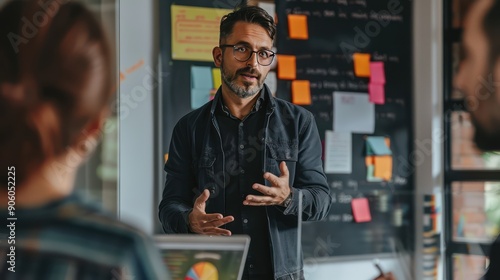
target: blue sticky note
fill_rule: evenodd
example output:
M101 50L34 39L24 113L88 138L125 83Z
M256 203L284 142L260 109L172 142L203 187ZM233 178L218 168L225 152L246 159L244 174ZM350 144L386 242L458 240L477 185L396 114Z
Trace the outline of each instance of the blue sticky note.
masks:
M367 137L366 147L367 149L367 155L392 155L391 151L387 145L384 137L374 136L370 136L372 137Z
M191 91L191 107L192 109L196 109L202 106L210 100L210 89L196 89L192 88Z
M374 165L368 165L367 168L367 181L370 182L383 182L383 179L381 178L374 177Z
M210 89L213 87L212 82L212 72L211 67L199 66L192 66L191 69L191 88L194 89Z

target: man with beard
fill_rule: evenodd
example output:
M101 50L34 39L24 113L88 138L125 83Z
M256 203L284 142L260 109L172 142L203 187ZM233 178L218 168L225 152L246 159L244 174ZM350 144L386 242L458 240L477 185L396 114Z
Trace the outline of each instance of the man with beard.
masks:
M194 233L208 235L248 234L252 239L242 279L303 279L303 268L302 254L297 255L299 213L304 221L319 221L327 215L331 202L329 187L322 166L321 155L322 151L320 139L313 115L303 108L272 96L264 81L276 56L272 49L276 28L272 17L259 7L250 6L237 9L221 19L219 46L215 46L212 53L215 65L221 69L222 84L213 100L182 118L175 126L171 142L168 161L165 165L166 181L162 200L159 206L159 217L166 233ZM303 203L299 208L299 198Z
M463 42L464 57L455 80L455 87L463 92L466 96L465 100L471 115L475 128L474 140L478 148L487 151L500 150L500 87L500 32L500 0L481 0L476 2L468 15L464 29ZM498 238L491 246L490 255L490 265L483 279L500 279L500 239ZM481 77L489 83L485 85L482 81Z

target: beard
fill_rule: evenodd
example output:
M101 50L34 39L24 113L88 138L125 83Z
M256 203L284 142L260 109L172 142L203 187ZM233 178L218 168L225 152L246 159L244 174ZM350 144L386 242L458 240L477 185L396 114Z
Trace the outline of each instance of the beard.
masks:
M239 69L232 75L226 72L224 67L224 63L222 62L220 67L221 69L221 77L224 84L230 88L232 92L236 94L239 98L247 98L253 96L259 92L263 87L263 81L261 80L262 76L258 71L252 68L248 67L243 68ZM237 78L244 73L250 74L256 76L257 85L250 82L243 81L243 85L239 85L237 82Z
M484 151L500 151L500 126L493 131L488 131L481 126L475 119L473 116L471 120L474 125L475 129L474 140L478 148Z

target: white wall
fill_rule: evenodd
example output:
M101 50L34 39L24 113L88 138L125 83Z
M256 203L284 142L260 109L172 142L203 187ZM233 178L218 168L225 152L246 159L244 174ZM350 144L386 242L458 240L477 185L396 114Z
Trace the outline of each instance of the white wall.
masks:
M423 208L423 194L441 194L443 186L443 121L443 66L443 41L443 25L443 9L441 0L419 0L413 1L414 7L414 106L415 117L414 121L415 129L416 168L415 177L415 203L416 207L415 216L416 239L415 268L415 274L414 279L424 279L422 272L422 253L418 248L422 248Z
M156 71L157 67L158 47L158 16L157 1L149 0L121 0L119 9L120 45L120 70L126 74L119 87L120 105L119 150L119 214L121 219L134 224L149 233L153 233L154 224L157 216L154 198L157 187L155 172L157 168L155 161L158 157L155 138L155 128L157 120L156 107L159 88ZM128 74L125 72L135 65L141 65L141 59L144 64Z

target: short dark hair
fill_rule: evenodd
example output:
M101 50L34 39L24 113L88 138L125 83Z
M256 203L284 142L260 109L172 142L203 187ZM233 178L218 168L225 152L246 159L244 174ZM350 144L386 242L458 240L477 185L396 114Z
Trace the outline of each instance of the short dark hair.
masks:
M264 28L268 33L269 37L274 41L274 39L276 32L276 28L273 17L268 14L265 10L257 6L245 6L243 7L237 8L232 12L222 17L220 27L220 31L219 42L220 42L232 33L234 25L238 22L241 21L249 23L257 24Z
M500 0L493 0L494 3L490 9L486 14L483 22L483 26L487 39L489 43L489 52L490 70L494 70L494 68L500 55Z

